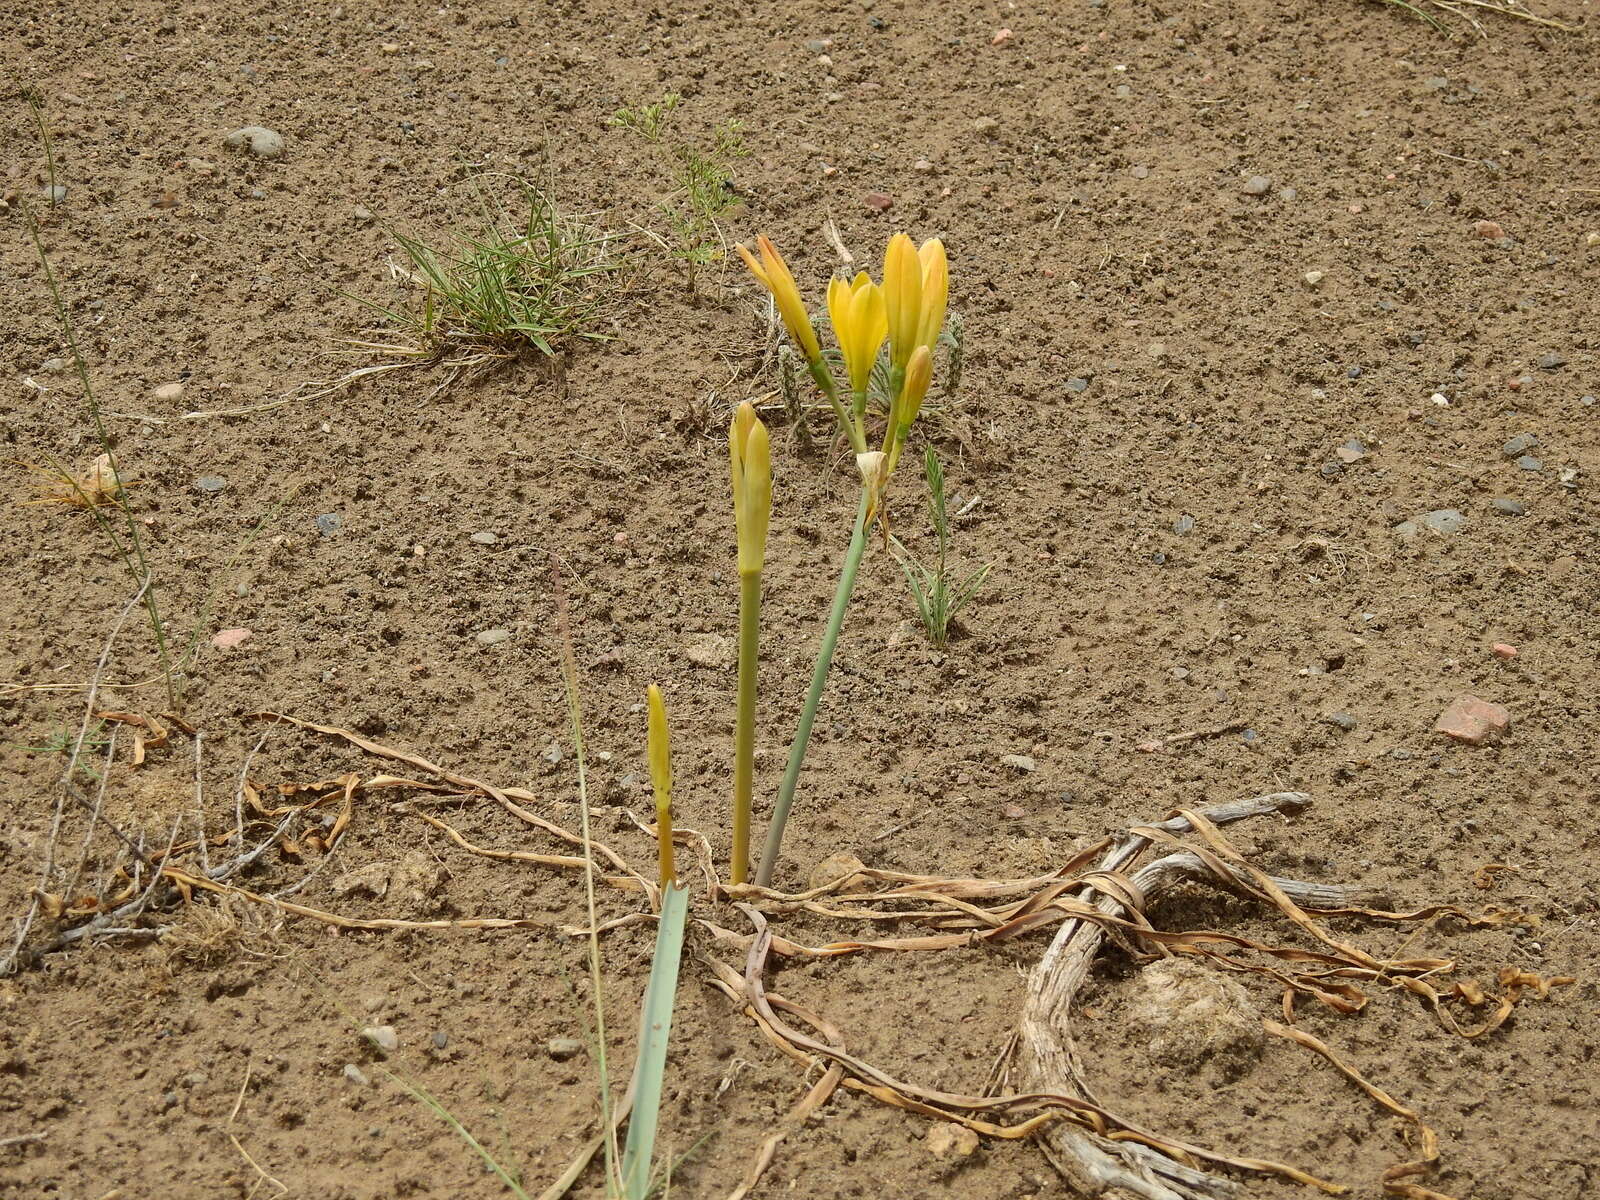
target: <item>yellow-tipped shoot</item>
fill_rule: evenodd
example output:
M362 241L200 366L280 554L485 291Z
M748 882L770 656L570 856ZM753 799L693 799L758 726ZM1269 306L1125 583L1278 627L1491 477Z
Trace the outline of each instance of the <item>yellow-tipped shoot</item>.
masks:
M907 366L901 391L893 405L889 428L884 436L888 450L887 473L892 475L912 424L918 415L931 382L932 368L932 352L928 345L918 345L912 354Z
M751 403L745 400L739 406L730 423L729 438L731 470L738 545L738 568L741 575L759 574L762 569L770 519L772 482L769 435Z
M921 297L921 313L917 338L918 344L934 349L943 326L948 302L949 276L947 256L942 241L936 238L925 242L919 250L918 255L922 270Z
M669 730L663 698L658 686L650 684L647 691L647 746L649 767L655 800L661 887L665 888L675 882L675 873L672 836L672 786Z
M831 281L828 294L828 305L830 320L843 357L853 395L864 398L871 372L883 343L888 335L888 319L882 290L872 282L866 272L861 272L850 283L836 277Z
M735 247L751 272L771 293L781 317L792 339L810 364L820 362L820 345L811 324L805 305L790 269L770 240L764 234L757 237L758 257L741 244Z

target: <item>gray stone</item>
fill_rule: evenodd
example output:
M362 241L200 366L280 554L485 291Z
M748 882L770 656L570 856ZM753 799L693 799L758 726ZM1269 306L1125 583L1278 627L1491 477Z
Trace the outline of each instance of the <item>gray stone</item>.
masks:
M41 190L44 197L51 205L59 205L66 200L68 193L67 185L57 184L43 186Z
M475 543L483 545L495 545L499 540L497 535L491 531L481 530L475 532L470 535L470 540Z
M1337 727L1346 732L1353 731L1358 725L1357 719L1347 712L1340 711L1325 715L1322 719L1326 723Z
M1023 773L1033 773L1036 769L1036 762L1031 756L1011 754L1001 756L1000 760L1002 764Z
M342 517L336 513L326 513L316 516L315 525L319 534L323 536L331 536L337 533L342 525Z
M821 54L826 52L833 44L831 39L823 38L813 38L805 41L804 46L807 51L814 54Z
M1186 536L1195 528L1195 518L1188 514L1183 514L1174 522L1173 531L1179 536Z
M991 135L998 129L999 123L997 119L991 116L982 116L973 121L971 126L974 132L985 135Z
M1554 352L1541 355L1536 361L1536 365L1542 369L1549 370L1556 370L1566 365L1567 360L1564 355Z
M392 1025L372 1026L362 1029L361 1034L377 1048L386 1054L393 1053L399 1049L399 1040L397 1032Z
M434 1048L442 1050L448 1045L448 1037L446 1033L442 1031L436 1031L431 1036L431 1042Z
M1090 384L1088 379L1081 377L1072 377L1067 380L1065 385L1067 390L1072 393L1081 393L1087 390Z
M1593 394L1587 394L1580 398L1579 403L1584 406L1593 406L1600 402Z
M1352 437L1345 443L1335 449L1335 454L1340 461L1346 464L1352 464L1368 456L1368 450L1362 442Z
M543 754L544 759L551 764L559 764L562 760L563 754L561 746L555 742L551 742L547 747Z
M1320 466L1319 471L1322 477L1331 480L1341 477L1344 471L1343 464L1333 460L1328 460Z
M1148 178L1150 172L1148 167L1143 165L1136 165L1131 170L1132 177L1136 179L1143 179Z
M1539 446L1539 440L1534 434L1525 432L1515 435L1504 443L1501 450L1503 456L1509 459L1514 459Z
M1289 202L1296 200L1298 195L1297 191L1294 187L1290 186L1280 190L1279 195L1282 200Z
M227 486L227 481L222 477L209 475L198 477L195 485L198 490L209 493L218 493Z
M511 639L512 635L511 630L501 627L482 630L476 634L476 640L480 645L491 646L503 643Z
M45 360L41 365L41 372L48 373L56 373L64 371L71 365L71 361L65 358L55 357Z
M1526 506L1521 502L1511 498L1499 497L1492 500L1492 506L1495 511L1506 516L1523 516L1526 512Z
M1531 455L1523 455L1516 460L1517 467L1525 471L1532 472L1537 472L1542 470L1543 464L1539 458Z
M1447 509L1431 511L1417 519L1420 525L1442 534L1454 534L1464 529L1468 520L1459 510Z
M1246 195L1257 196L1262 196L1268 193L1272 187L1272 181L1267 176L1257 175L1247 180L1244 184L1242 190Z
M1363 373L1363 368L1359 366L1352 366L1347 369L1346 374L1347 378L1354 380L1360 378Z
M370 1086L370 1080L358 1066L352 1063L346 1063L343 1068L343 1077L352 1084L359 1087L365 1087Z
M353 217L359 224L370 224L374 219L374 215L367 207L360 205L356 205L351 212Z
M223 141L228 149L246 151L252 156L265 159L277 159L283 155L285 146L283 137L277 131L261 126L246 126L229 133Z
M585 1047L583 1042L577 1039L568 1037L558 1037L550 1039L546 1045L547 1052L552 1059L559 1062L567 1061L584 1052Z

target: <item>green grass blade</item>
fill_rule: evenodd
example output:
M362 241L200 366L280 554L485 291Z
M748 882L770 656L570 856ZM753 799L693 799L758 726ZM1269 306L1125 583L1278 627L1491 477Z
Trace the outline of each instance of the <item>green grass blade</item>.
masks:
M645 1200L651 1189L651 1170L661 1097L688 908L689 888L675 885L664 888L653 963L641 1009L638 1061L635 1070L635 1108L629 1124L622 1160L622 1172L625 1200Z

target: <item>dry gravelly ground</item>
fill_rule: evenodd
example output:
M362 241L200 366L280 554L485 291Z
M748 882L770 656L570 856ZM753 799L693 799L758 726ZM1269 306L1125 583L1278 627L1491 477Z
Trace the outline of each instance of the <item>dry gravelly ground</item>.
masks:
M574 790L554 663L546 553L569 563L604 836L643 856L619 806L642 807L639 699L651 679L666 685L676 721L685 823L720 830L733 675L683 658L690 637L732 633L731 532L718 430L694 414L758 392L756 296L737 270L717 269L697 301L657 262L616 316L615 340L434 394L422 374L245 416L182 423L179 411L252 405L336 369L326 350L364 320L341 290L384 295L392 226L432 233L450 221L472 169L552 173L571 205L644 222L664 183L636 140L606 124L615 107L678 90L687 134L741 119L749 144L731 236L771 231L814 289L830 268L822 217L871 255L894 227L947 239L971 343L965 443L945 446L952 489L983 500L956 535L962 561L995 560L994 580L948 655L905 637L903 584L881 553L864 570L790 842L789 879L837 847L879 866L1010 875L1058 863L1080 839L1166 810L1290 786L1317 796L1308 815L1238 833L1267 869L1387 887L1405 907L1440 900L1520 909L1526 920L1497 930L1345 928L1379 950L1443 953L1481 980L1506 963L1579 979L1484 1040L1464 1044L1398 993L1348 1019L1306 1010L1303 1023L1436 1124L1445 1159L1433 1186L1458 1198L1570 1200L1596 1184L1596 670L1600 351L1600 73L1592 40L1493 20L1490 40L1442 37L1395 11L1364 3L773 3L461 5L78 5L17 0L0 37L4 60L44 98L67 202L40 218L146 524L165 611L186 632L220 579L204 632L250 627L242 648L202 653L187 694L215 828L223 828L260 708L356 728L484 778L531 787L567 822ZM55 955L0 985L0 1139L39 1132L45 1141L0 1146L0 1196L269 1196L230 1137L298 1196L350 1197L502 1195L453 1134L389 1082L352 1088L344 1063L377 1073L352 1026L393 1023L404 1068L541 1188L592 1129L592 1064L551 1061L545 1041L583 1033L582 947L550 933L342 935L307 921L203 955L191 911L167 945L112 944ZM36 875L61 760L22 752L78 716L85 682L129 583L81 514L30 505L20 468L0 509L3 802L0 907L19 913ZM1274 1043L1239 1076L1165 1069L1115 1027L1138 973L1112 959L1085 1049L1105 1101L1164 1130L1318 1170L1370 1197L1401 1150L1397 1125L1299 1048ZM976 1088L1013 1021L1036 939L1000 951L864 958L785 971L783 990L830 1012L862 1055L929 1084ZM579 917L572 878L468 857L372 797L305 901L355 915ZM1060 1190L1036 1149L995 1143L954 1167L924 1150L926 1123L844 1094L783 1147L760 1195L1035 1196ZM679 1152L704 1137L674 1191L722 1196L802 1085L797 1072L691 973L681 1002L666 1135ZM853 504L846 471L780 440L762 729L770 788ZM42 367L64 349L15 203L0 248L5 458L89 457L93 434L74 381ZM143 768L114 767L107 815L156 837L192 796L192 742L180 736ZM251 768L267 786L376 767L325 741L278 731ZM9 195L37 196L44 163L14 76L5 77L0 150ZM1444 704L1467 690L1509 707L1513 732L1500 746L1454 746L1428 731ZM650 948L637 928L606 943L613 1015L636 1002ZM1196 896L1159 916L1267 935L1259 910ZM335 881L375 862L438 886L338 898ZM222 135L250 122L281 130L288 153L270 164L225 152ZM480 807L456 817L478 841L548 849ZM149 634L129 629L110 668L113 683L151 674ZM1466 528L1403 541L1390 526L1447 507ZM1246 723L1162 755L1134 752L1150 736ZM251 526L287 496L264 538L222 575ZM1526 431L1543 469L1521 470L1500 447ZM252 882L283 887L305 868L273 857ZM1562 0L1544 11L1580 23L1595 5ZM1487 863L1510 864L1491 894L1471 882ZM149 687L114 694L119 705L160 708ZM1351 437L1370 453L1323 471Z

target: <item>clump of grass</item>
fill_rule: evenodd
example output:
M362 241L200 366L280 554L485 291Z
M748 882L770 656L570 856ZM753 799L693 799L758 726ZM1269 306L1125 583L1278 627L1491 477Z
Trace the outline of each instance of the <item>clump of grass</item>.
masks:
M565 342L606 339L597 323L613 295L606 282L623 264L613 250L614 236L584 217L562 211L552 192L518 179L519 203L526 211L513 220L504 207L483 202L484 214L477 225L450 233L435 245L409 234L393 232L407 262L391 268L412 294L392 306L352 296L385 317L387 340L353 341L358 349L393 358L392 367L443 361L462 368L531 351L553 357Z
M734 162L748 155L740 121L728 121L714 127L709 145L701 145L673 132L673 115L681 103L679 95L669 93L657 101L618 110L611 119L611 125L632 131L657 149L663 170L672 183L672 192L656 206L666 226L664 234L648 231L657 243L682 266L690 293L696 292L698 269L726 258L727 244L721 221L741 202L732 187Z
M1574 31L1575 27L1553 19L1536 15L1512 0L1377 0L1387 6L1399 9L1429 25L1437 32L1448 35L1451 29L1436 13L1447 14L1469 24L1480 37L1487 38L1487 31L1477 16L1478 11L1565 31Z
M930 514L937 540L937 551L931 567L917 561L897 538L892 539L895 556L904 574L920 620L932 644L943 650L948 644L951 624L960 612L979 593L994 564L986 564L957 581L948 570L949 526L942 468L932 447L927 447L924 458L925 476L928 484Z

